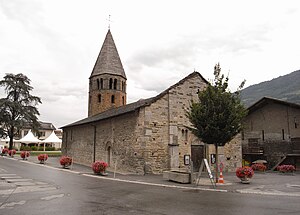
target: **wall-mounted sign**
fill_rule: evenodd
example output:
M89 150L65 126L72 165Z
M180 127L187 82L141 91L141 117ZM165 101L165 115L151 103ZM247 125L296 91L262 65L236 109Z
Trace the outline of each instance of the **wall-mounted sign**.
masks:
M210 155L211 159L211 164L215 164L216 162L216 154L212 154Z
M190 165L190 155L184 155L184 165Z

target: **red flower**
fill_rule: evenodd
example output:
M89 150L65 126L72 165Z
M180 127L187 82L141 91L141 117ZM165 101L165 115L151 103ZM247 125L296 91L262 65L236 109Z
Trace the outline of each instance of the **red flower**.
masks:
M22 159L23 158L24 159L30 156L30 152L28 151L22 151L20 155Z
M92 164L92 168L95 174L96 173L105 172L106 168L108 167L108 163L107 163L103 161L96 161Z
M65 167L66 166L68 166L72 164L72 158L68 156L62 156L60 159L60 164Z
M281 165L277 167L277 170L281 172L294 172L296 170L294 166L292 165Z
M9 149L8 153L11 157L12 156L16 154L16 150L14 149L10 150Z
M8 148L4 148L2 151L2 154L7 154L9 152Z
M46 161L48 159L48 155L46 154L42 154L38 155L38 160L42 162Z
M236 175L238 178L242 178L246 177L248 178L252 178L252 177L254 174L254 172L252 168L247 166L243 166L245 167L240 167L236 169Z
M257 170L260 171L265 171L266 170L266 166L265 165L261 163L256 163L258 164L254 164L250 167L255 171Z

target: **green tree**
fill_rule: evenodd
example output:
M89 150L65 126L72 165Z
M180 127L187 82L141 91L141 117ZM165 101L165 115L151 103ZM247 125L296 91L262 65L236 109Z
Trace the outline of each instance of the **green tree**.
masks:
M12 149L14 136L18 133L20 129L24 127L24 125L29 125L36 129L39 125L37 115L38 117L39 113L36 107L41 102L41 98L31 95L30 92L33 88L30 84L30 79L22 74L6 74L0 82L0 86L5 88L6 97L0 99L0 135L4 136L8 136L10 138L9 145L9 149Z
M206 89L198 93L199 102L192 102L190 110L187 114L190 121L193 125L192 132L201 140L205 143L215 145L216 155L216 180L218 180L218 146L223 146L232 139L240 132L242 125L242 121L248 112L240 101L240 90L243 88L245 81L243 81L236 92L231 93L228 87L229 78L221 74L221 68L219 64L214 66L214 75L215 77L213 83L208 85Z

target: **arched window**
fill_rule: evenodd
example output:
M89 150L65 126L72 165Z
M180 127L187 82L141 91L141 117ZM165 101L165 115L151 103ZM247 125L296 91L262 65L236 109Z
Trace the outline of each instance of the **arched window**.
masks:
M124 82L122 80L121 86L123 92L124 90Z
M123 95L122 98L122 104L125 105L125 99Z
M117 79L114 79L114 89L117 89Z
M114 79L110 78L109 83L109 89L112 89L113 84L113 80Z
M101 77L100 82L100 89L103 89L103 79Z
M115 96L113 94L111 97L111 103L115 103Z
M98 97L98 102L101 103L101 94L99 94Z
M100 89L100 86L99 79L97 79L97 89Z

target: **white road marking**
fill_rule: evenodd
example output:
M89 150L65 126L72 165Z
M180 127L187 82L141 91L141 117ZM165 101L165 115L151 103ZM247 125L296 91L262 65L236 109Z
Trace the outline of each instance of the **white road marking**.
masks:
M48 201L53 199L60 198L64 197L64 194L57 194L59 195L55 195L43 197L42 196L41 200L47 200Z
M14 207L16 205L23 205L27 202L23 200L24 201L14 202L6 203L1 206L0 209L10 208L10 209Z

